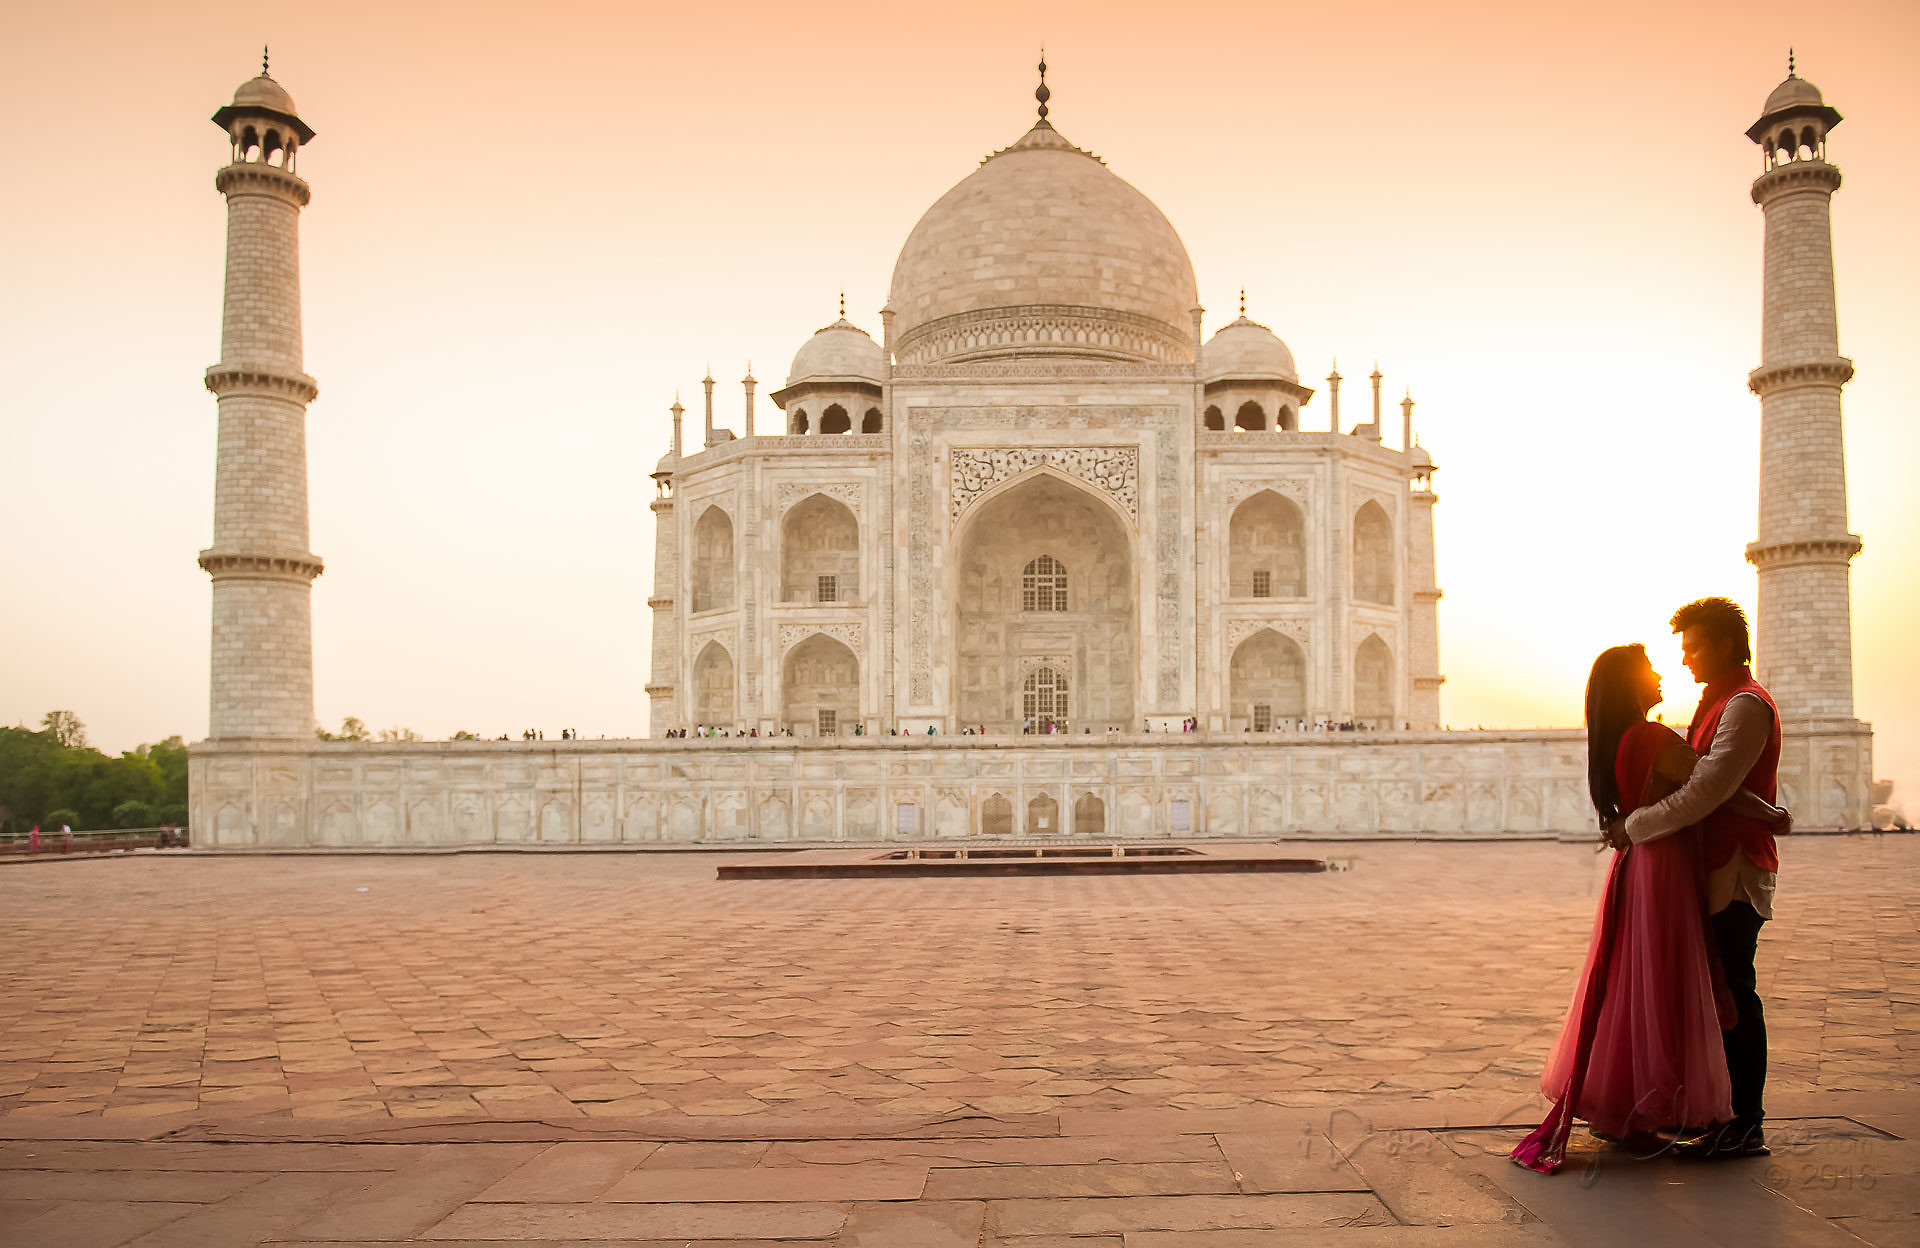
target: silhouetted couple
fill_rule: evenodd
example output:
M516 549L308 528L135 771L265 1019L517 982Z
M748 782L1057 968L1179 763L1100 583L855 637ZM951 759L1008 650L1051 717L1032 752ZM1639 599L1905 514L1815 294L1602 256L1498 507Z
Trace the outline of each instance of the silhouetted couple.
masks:
M1662 699L1659 679L1640 644L1609 648L1593 664L1586 692L1589 791L1614 857L1581 978L1541 1082L1553 1111L1512 1153L1516 1162L1547 1174L1560 1168L1573 1120L1584 1120L1596 1136L1634 1148L1706 1158L1750 1157L1768 1152L1762 1128L1767 1057L1765 1026L1753 968L1759 930L1770 916L1777 861L1774 837L1791 829L1787 812L1773 805L1781 737L1778 709L1751 672L1748 624L1740 606L1724 598L1706 598L1681 608L1671 620L1690 672L1704 687L1686 739L1646 716Z

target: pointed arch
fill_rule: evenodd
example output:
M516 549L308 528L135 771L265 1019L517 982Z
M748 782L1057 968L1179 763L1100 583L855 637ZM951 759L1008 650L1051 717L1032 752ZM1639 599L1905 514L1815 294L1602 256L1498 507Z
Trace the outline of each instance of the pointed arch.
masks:
M1354 660L1354 717L1357 722L1376 729L1391 729L1395 714L1394 698L1393 661L1390 649L1377 633L1371 633L1356 649Z
M1307 595L1305 516L1297 504L1275 491L1267 488L1251 495L1234 510L1229 525L1229 596L1237 598L1298 598Z
M1375 501L1369 500L1355 514L1352 543L1353 559L1353 594L1356 601L1391 606L1395 601L1396 580L1393 525L1385 510Z
M1236 413L1234 423L1236 429L1254 431L1267 429L1265 409L1256 401L1248 400L1241 404Z
M721 506L707 507L696 523L693 535L692 586L693 612L731 609L734 603L734 532L730 516Z
M1058 835L1061 831L1059 820L1059 806L1057 801L1050 793L1042 792L1028 801L1025 834L1030 837L1051 836Z
M1209 430L1216 431L1225 431L1225 418L1221 408L1216 405L1210 405L1205 409L1204 418L1204 427Z
M734 663L731 654L717 639L704 646L697 657L693 668L694 720L697 726L730 727L737 721L737 705Z
M878 407L868 408L862 419L861 432L868 434L875 434L883 432L883 414Z
M1011 801L1002 794L995 792L982 801L980 809L980 835L1010 837L1013 832L1013 814Z
M851 420L845 407L837 403L828 406L823 412L820 419L819 432L824 435L832 435L845 434L851 431Z
M783 725L797 736L833 736L850 734L860 715L860 670L858 658L846 644L817 631L789 650L782 664L781 700Z
M793 603L829 603L857 601L860 587L860 530L857 518L847 505L823 493L812 493L786 511L780 526L782 601Z
M1074 804L1072 832L1077 835L1098 836L1105 834L1105 802L1094 793L1089 792L1081 795Z
M804 407L796 407L790 417L789 426L789 433L795 435L806 435L810 429L810 418Z
M1133 532L1113 496L1049 466L1030 469L973 505L957 526L947 583L954 661L950 669L951 697L960 722L987 726L995 732L1018 732L1027 719L1025 682L1035 664L1046 663L1071 682L1073 728L1125 727L1133 723L1139 665ZM1035 609L1045 579L1049 610L1026 609L1028 569L1044 557L1059 569L1034 567ZM1060 604L1060 572L1064 573L1065 607Z
M1272 629L1259 629L1236 647L1229 663L1229 713L1236 726L1265 731L1296 722L1307 716L1306 665L1304 652L1297 643Z

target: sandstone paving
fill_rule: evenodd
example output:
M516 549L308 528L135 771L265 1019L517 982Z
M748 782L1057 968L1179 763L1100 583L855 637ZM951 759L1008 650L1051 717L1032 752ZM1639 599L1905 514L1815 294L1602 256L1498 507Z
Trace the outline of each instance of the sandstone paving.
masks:
M0 1241L12 1245L435 1244L1006 1246L1462 1245L1920 1242L1919 840L1859 837L1789 841L1777 918L1762 935L1760 973L1773 1027L1773 1158L1708 1167L1629 1155L1577 1136L1573 1165L1551 1180L1516 1169L1504 1155L1540 1111L1534 1086L1587 937L1602 861L1584 847L1552 844L1340 846L1352 869L1323 876L715 882L712 856L166 859L0 871L0 933L43 954L0 971Z

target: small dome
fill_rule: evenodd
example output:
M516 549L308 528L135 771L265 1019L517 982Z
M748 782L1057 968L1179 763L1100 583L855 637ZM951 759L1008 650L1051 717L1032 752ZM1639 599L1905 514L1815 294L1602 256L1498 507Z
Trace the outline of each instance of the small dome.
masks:
M1812 82L1791 74L1769 95L1763 110L1763 114L1770 114L1793 107L1804 106L1822 107L1825 102L1820 91Z
M1424 448L1416 444L1409 452L1409 457L1413 465L1418 469L1432 470L1435 465L1430 455Z
M263 73L242 84L234 95L233 108L258 108L296 116L297 110L289 93L275 79Z
M868 335L843 317L818 331L796 352L786 383L792 385L808 380L834 378L859 378L878 382L884 379L886 371L885 350Z
M1243 316L1221 328L1203 347L1201 373L1203 381L1230 378L1280 378L1298 382L1295 362L1288 347L1269 329Z
M660 459L651 475L655 477L670 476L676 467L678 458L670 448Z

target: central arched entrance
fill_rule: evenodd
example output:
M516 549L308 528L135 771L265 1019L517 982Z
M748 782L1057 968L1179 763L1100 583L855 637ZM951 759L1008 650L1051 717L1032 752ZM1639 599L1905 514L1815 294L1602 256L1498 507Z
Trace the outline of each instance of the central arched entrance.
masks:
M1124 524L1103 500L1070 481L1045 472L1030 476L982 503L966 524L957 547L953 634L956 649L952 705L960 725L985 726L989 732L1060 731L1102 733L1108 726L1123 729L1134 723L1138 648L1132 542Z

